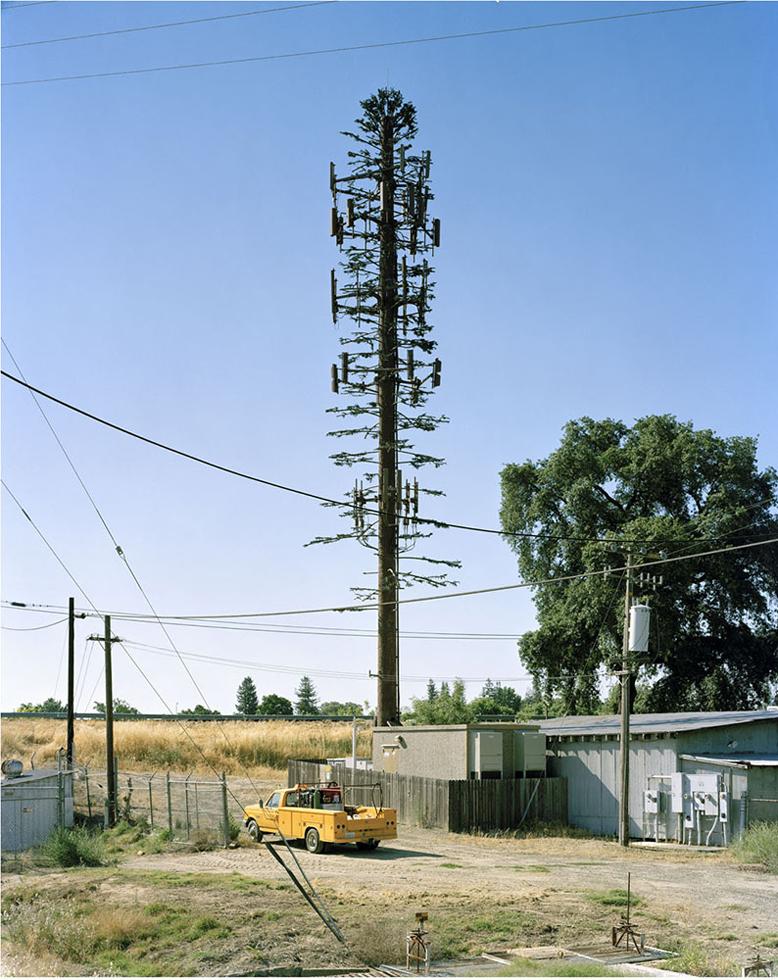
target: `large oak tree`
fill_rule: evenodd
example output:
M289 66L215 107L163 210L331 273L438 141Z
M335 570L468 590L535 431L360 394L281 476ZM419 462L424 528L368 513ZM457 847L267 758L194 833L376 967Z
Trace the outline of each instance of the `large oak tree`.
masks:
M537 580L623 565L630 546L635 561L697 553L778 536L778 518L772 513L778 499L778 475L773 468L758 468L755 438L720 436L667 415L641 418L631 427L619 421L583 418L567 423L560 446L546 459L505 466L501 474L502 496L501 522L524 579ZM778 545L763 546L681 561L652 569L665 577L656 593L636 589L636 599L645 595L653 609L650 648L639 667L640 686L648 685L644 710L710 710L745 709L769 701L778 678ZM565 710L579 713L597 710L602 671L616 668L621 658L624 579L620 572L534 588L539 628L523 636L518 647L522 660L549 695L561 693ZM608 545L585 539L607 539ZM517 533L545 535L522 538Z

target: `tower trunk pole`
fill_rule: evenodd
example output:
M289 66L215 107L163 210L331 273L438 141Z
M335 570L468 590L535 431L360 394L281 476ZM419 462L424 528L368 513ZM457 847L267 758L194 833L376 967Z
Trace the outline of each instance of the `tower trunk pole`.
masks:
M398 373L397 318L397 234L394 210L395 189L394 140L394 117L389 113L383 120L381 163L382 211L380 221L380 267L379 368L376 387L379 416L379 465L378 469L380 510L379 525L378 581L379 605L378 613L377 700L377 725L399 724L398 604L397 447L397 395Z

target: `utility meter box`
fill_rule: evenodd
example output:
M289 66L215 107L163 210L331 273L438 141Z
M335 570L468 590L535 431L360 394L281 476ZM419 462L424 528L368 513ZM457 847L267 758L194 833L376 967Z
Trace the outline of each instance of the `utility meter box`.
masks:
M653 789L644 790L644 813L649 814L658 814L659 810L659 795L657 790Z
M722 823L728 823L728 808L729 798L727 792L723 791L719 793L719 816Z
M514 768L516 777L522 777L531 774L535 777L539 774L546 775L546 737L544 733L522 732L514 732L513 738Z
M503 732L477 731L471 733L471 738L473 766L472 773L474 778L478 779L489 778L503 778Z

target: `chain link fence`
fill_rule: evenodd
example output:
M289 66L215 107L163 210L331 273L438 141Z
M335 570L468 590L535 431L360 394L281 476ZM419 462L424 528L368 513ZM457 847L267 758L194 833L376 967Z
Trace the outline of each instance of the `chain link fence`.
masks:
M158 772L149 774L122 771L117 769L114 775L114 792L116 819L130 822L145 820L151 830L166 831L173 840L195 840L210 837L220 840L226 847L237 835L239 825L230 813L228 783L225 775L211 779ZM74 786L74 803L77 811L88 818L107 820L109 786L106 770L83 767L78 771Z

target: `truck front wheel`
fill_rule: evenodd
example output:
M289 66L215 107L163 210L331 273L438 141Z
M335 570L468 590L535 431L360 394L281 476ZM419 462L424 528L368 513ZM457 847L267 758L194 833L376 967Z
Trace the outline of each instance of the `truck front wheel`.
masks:
M319 854L324 851L324 845L320 838L318 830L314 826L307 829L305 836L305 844L306 848L310 853Z
M262 840L262 833L260 830L256 821L251 818L246 825L246 829L252 840L258 843Z

